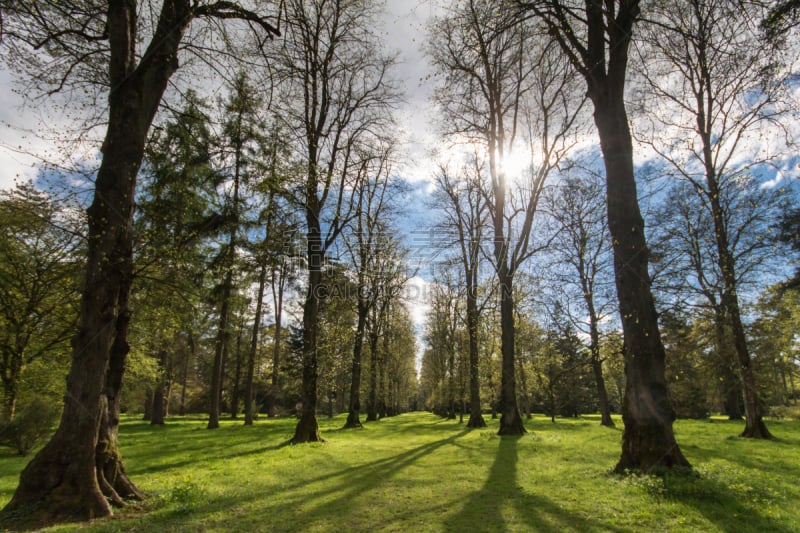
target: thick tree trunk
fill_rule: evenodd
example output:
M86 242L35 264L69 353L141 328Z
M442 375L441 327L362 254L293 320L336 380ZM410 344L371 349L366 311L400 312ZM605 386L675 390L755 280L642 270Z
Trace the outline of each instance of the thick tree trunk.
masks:
M359 299L357 311L358 313L356 330L354 340L352 365L351 368L351 381L348 411L348 416L344 428L361 428L362 426L360 419L360 399L362 354L364 334L366 328L367 314L369 309L366 301Z
M121 393L125 364L129 350L127 336L130 314L127 303L129 290L123 290L120 299L120 313L117 323L117 334L111 349L104 394L101 398L100 426L98 433L98 443L96 449L96 464L98 481L102 492L113 502L118 505L125 499L141 500L144 496L128 477L119 451L118 436L121 408ZM130 275L126 282L130 285Z
M111 507L101 491L96 472L96 455L101 407L112 345L119 331L121 304L126 304L130 284L131 236L136 178L143 155L144 144L149 125L168 78L175 68L159 70L160 78L133 74L135 42L127 40L136 33L135 3L122 3L109 8L108 24L112 42L111 77L116 88L109 97L110 118L104 145L104 156L96 179L94 200L88 211L88 257L81 303L78 331L73 341L73 356L60 424L54 435L22 472L18 488L3 513L8 514L25 510L28 517L47 521L84 520L111 515ZM181 27L176 27L175 35L179 40Z
M742 400L743 396L742 385L736 370L737 366L730 340L730 335L722 309L717 305L715 309L715 340L717 355L717 362L720 379L719 383L723 412L728 416L729 420L743 420L742 409Z
M622 95L624 82L624 70L621 79L607 80L606 87L593 91L594 115L606 167L608 214L609 228L613 244L615 275L620 314L623 327L626 385L623 408L624 428L621 457L614 470L620 473L629 470L649 472L658 467L690 466L675 441L672 427L674 412L668 399L664 369L665 351L660 337L655 306L651 292L648 268L648 254L644 233L644 223L640 213L634 176L632 142Z
M323 441L319 433L318 423L316 418L317 398L317 340L320 298L322 289L322 270L324 266L324 255L319 226L319 210L309 206L307 216L309 224L309 231L307 247L309 264L308 270L309 278L308 288L303 311L303 346L302 397L302 412L291 441L293 443L318 442Z
M526 433L518 407L516 392L514 329L514 307L512 278L504 272L505 268L501 268L498 277L500 288L501 353L502 357L501 395L499 435L521 435Z
M477 305L477 296L475 286L467 286L467 300L466 304L468 337L469 347L469 376L470 398L470 416L466 427L473 428L481 428L486 427L486 423L482 415L481 410L479 371L479 356L478 335L479 317Z

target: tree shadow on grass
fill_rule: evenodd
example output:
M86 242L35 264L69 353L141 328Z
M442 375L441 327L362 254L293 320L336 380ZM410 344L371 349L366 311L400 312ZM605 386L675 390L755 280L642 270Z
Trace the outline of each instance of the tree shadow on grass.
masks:
M453 442L468 432L464 430L457 434L412 448L404 452L353 467L349 467L316 477L282 484L281 491L290 496L281 503L283 510L287 507L303 509L293 515L290 530L302 531L320 523L342 515L342 511L350 509L353 501L361 495L377 489L398 473L436 450ZM207 515L227 510L233 506L245 504L250 500L262 498L263 494L256 493L242 497L241 494L210 499L206 499L202 509L194 508L188 513L198 519L198 512ZM271 503L267 500L256 517L239 516L242 522L238 526L248 530L248 520L258 521L272 515ZM175 520L187 515L187 508L178 508L159 515L161 520ZM409 513L415 513L418 509L409 509ZM279 531L282 526L273 524ZM314 485L319 485L319 489L313 489Z
M722 481L714 478L714 475L689 475L682 473L667 473L663 479L663 491L659 496L693 508L721 531L732 533L738 533L743 531L789 533L796 530L781 525L761 513L758 509L767 507L771 503L775 503L773 494L762 492L737 480ZM780 507L786 506L785 501Z
M581 531L595 530L599 528L609 531L618 531L606 524L598 524L574 513L568 511L546 498L532 494L524 490L517 481L518 441L521 437L502 437L489 476L481 489L469 495L462 508L445 521L447 531L470 531L474 530L487 531L508 531L512 530L546 532ZM510 524L504 517L504 509L506 515L511 515L513 519Z

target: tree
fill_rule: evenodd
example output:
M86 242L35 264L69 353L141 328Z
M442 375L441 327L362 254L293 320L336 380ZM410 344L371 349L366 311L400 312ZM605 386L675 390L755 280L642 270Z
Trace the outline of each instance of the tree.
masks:
M74 332L77 311L79 262L77 256L82 244L81 235L71 228L68 212L30 184L19 184L12 190L0 192L0 221L4 229L0 239L0 376L3 388L3 421L8 424L14 420L24 372L29 365L44 358L50 366L57 362L57 354L68 351L68 340Z
M662 23L649 36L658 61L662 61L679 83L667 83L646 71L647 82L663 105L654 116L654 128L663 133L653 136L652 146L682 180L689 182L686 191L693 191L701 197L700 203L707 212L713 229L716 265L720 280L719 313L722 326L730 330L732 347L744 392L746 423L742 436L754 438L772 438L762 419L755 378L740 309L740 278L737 272L747 254L759 255L766 241L763 235L751 240L750 246L739 246L741 236L766 218L762 207L773 202L771 192L762 188L763 182L752 175L752 169L775 158L764 150L753 153L747 143L771 133L781 136L787 134L779 121L789 114L780 101L786 75L769 50L751 45L758 36L759 10L750 4L736 5L729 2L691 0L674 4L653 13ZM736 161L743 156L749 160L745 165ZM775 126L776 132L769 132L769 126ZM664 136L666 142L657 146Z
M303 313L303 350L302 413L291 442L297 443L321 440L316 419L318 366L317 343L319 330L318 319L326 254L340 234L346 222L353 216L355 204L350 197L354 176L358 176L357 146L371 139L373 133L391 124L390 105L397 97L388 77L393 60L382 55L371 27L376 8L372 0L341 2L334 0L289 0L285 3L287 32L279 60L281 72L288 82L286 108L281 111L305 167L304 182L297 187L295 198L305 215L307 273L308 277Z
M524 14L531 14L543 23L587 84L587 94L594 107L594 120L604 158L608 223L613 249L615 278L624 338L624 349L627 381L623 415L624 428L621 457L614 470L621 473L630 470L647 472L659 467L689 467L675 440L672 425L674 413L668 399L664 371L665 351L660 337L648 266L648 252L634 175L632 142L624 96L629 50L635 24L640 14L640 0L589 0L582 4L568 0L517 0Z
M113 514L108 499L119 505L123 497L139 494L125 474L117 447L118 403L128 349L127 334L130 317L128 305L132 276L132 225L136 182L150 125L170 79L178 67L178 55L185 30L194 19L244 19L269 37L279 32L262 17L233 2L192 3L187 0L164 0L150 29L152 36L141 56L137 55L141 25L136 1L111 1L107 6L56 0L32 3L3 2L4 44L7 40L36 60L52 57L61 68L56 77L56 91L76 69L96 69L108 88L108 121L102 148L103 158L96 176L94 200L88 211L88 252L77 333L73 341L73 360L68 378L64 409L57 432L21 473L19 486L3 513L34 509L28 516L33 520L89 519Z
M567 62L554 52L555 43L546 39L534 38L531 25L516 19L516 13L485 0L467 0L457 5L450 16L439 19L432 28L429 49L434 65L444 78L437 99L441 103L448 133L478 144L485 150L488 161L485 175L487 203L492 226L493 259L500 295L502 371L500 435L517 435L525 432L517 405L514 353L514 275L523 262L540 249L532 242L531 233L542 190L547 179L569 148L567 135L581 106L568 91L570 74ZM511 156L518 148L518 132L528 145L531 164L521 171L517 183L510 167ZM527 51L524 44L536 43Z
M596 385L602 425L614 428L602 368L602 359L600 351L600 324L603 304L598 302L602 288L602 277L608 265L608 243L606 218L603 214L602 186L590 175L586 177L580 175L565 178L555 191L550 210L559 227L553 247L563 262L572 267L573 275L566 279L562 276L557 276L560 280L574 285L576 281L584 303L583 307L588 315L589 343L592 369Z
M208 429L219 428L220 403L223 387L223 370L230 344L230 308L234 290L234 278L237 260L237 250L243 237L244 214L246 209L244 193L247 185L255 179L253 175L258 170L254 161L263 145L263 122L259 115L262 101L256 96L245 72L240 72L234 81L229 99L224 106L223 138L224 152L223 157L227 167L227 177L230 181L225 197L222 216L227 235L227 242L222 246L219 261L220 272L223 278L219 288L219 323L215 344L215 352L211 380Z
M469 162L461 168L459 175L451 176L447 168L441 165L436 181L445 217L444 227L445 231L455 233L456 241L465 284L466 300L466 324L468 337L469 361L470 417L466 426L472 428L487 427L481 412L479 360L479 325L481 306L478 305L478 284L481 255L481 247L488 214L487 206L480 181L480 173L477 168L471 169ZM477 154L472 161L478 167Z
M386 220L390 205L389 181L391 173L391 158L393 147L379 147L373 158L362 158L363 162L361 170L366 175L358 180L355 192L357 206L353 222L354 227L345 240L347 249L357 278L356 297L357 307L357 321L354 336L348 412L345 428L362 428L360 420L361 400L360 396L361 382L362 353L367 322L371 309L378 303L384 283L382 267L387 261L381 261L380 255L388 252L385 247L388 243L385 233L387 229Z

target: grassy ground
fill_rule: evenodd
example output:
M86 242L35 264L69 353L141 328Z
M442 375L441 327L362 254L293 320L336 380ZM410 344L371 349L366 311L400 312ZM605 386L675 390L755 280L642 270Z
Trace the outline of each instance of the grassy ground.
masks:
M247 429L238 422L224 422L219 430L207 431L203 419L171 419L165 427L153 427L134 419L125 420L120 433L130 477L151 496L141 508L118 511L114 518L87 525L59 526L47 531L308 531L312 532L389 531L615 531L662 531L787 532L800 530L800 422L770 421L770 429L779 439L768 443L735 438L743 425L720 420L676 422L675 428L681 448L696 469L698 476L634 477L621 478L607 473L618 457L621 431L601 427L596 416L556 422L538 416L526 424L530 433L520 438L498 438L494 420L488 429L468 431L462 425L424 413L413 413L372 423L362 430L341 430L345 417L319 420L327 444L285 446L294 429L295 420L260 420ZM9 500L26 460L0 451L0 506Z

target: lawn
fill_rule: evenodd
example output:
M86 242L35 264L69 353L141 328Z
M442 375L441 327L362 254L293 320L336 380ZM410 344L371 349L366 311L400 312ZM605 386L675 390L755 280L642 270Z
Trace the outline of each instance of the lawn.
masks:
M767 443L736 438L743 425L720 420L675 422L675 432L684 452L696 470L696 475L642 476L617 477L608 473L619 455L621 430L600 427L598 418L558 419L555 425L541 415L527 422L528 434L519 438L497 438L495 420L484 430L466 430L463 425L425 413L411 413L369 424L362 430L341 430L345 416L319 420L326 444L286 446L295 424L294 419L258 420L253 427L243 427L240 421L223 422L220 430L208 431L202 418L170 419L165 427L153 427L136 419L124 419L120 435L130 477L151 496L142 506L118 511L114 518L89 524L53 527L47 531L301 531L305 532L398 531L638 531L800 531L800 421L770 421L769 426L778 439ZM0 450L0 505L8 501L26 460Z

